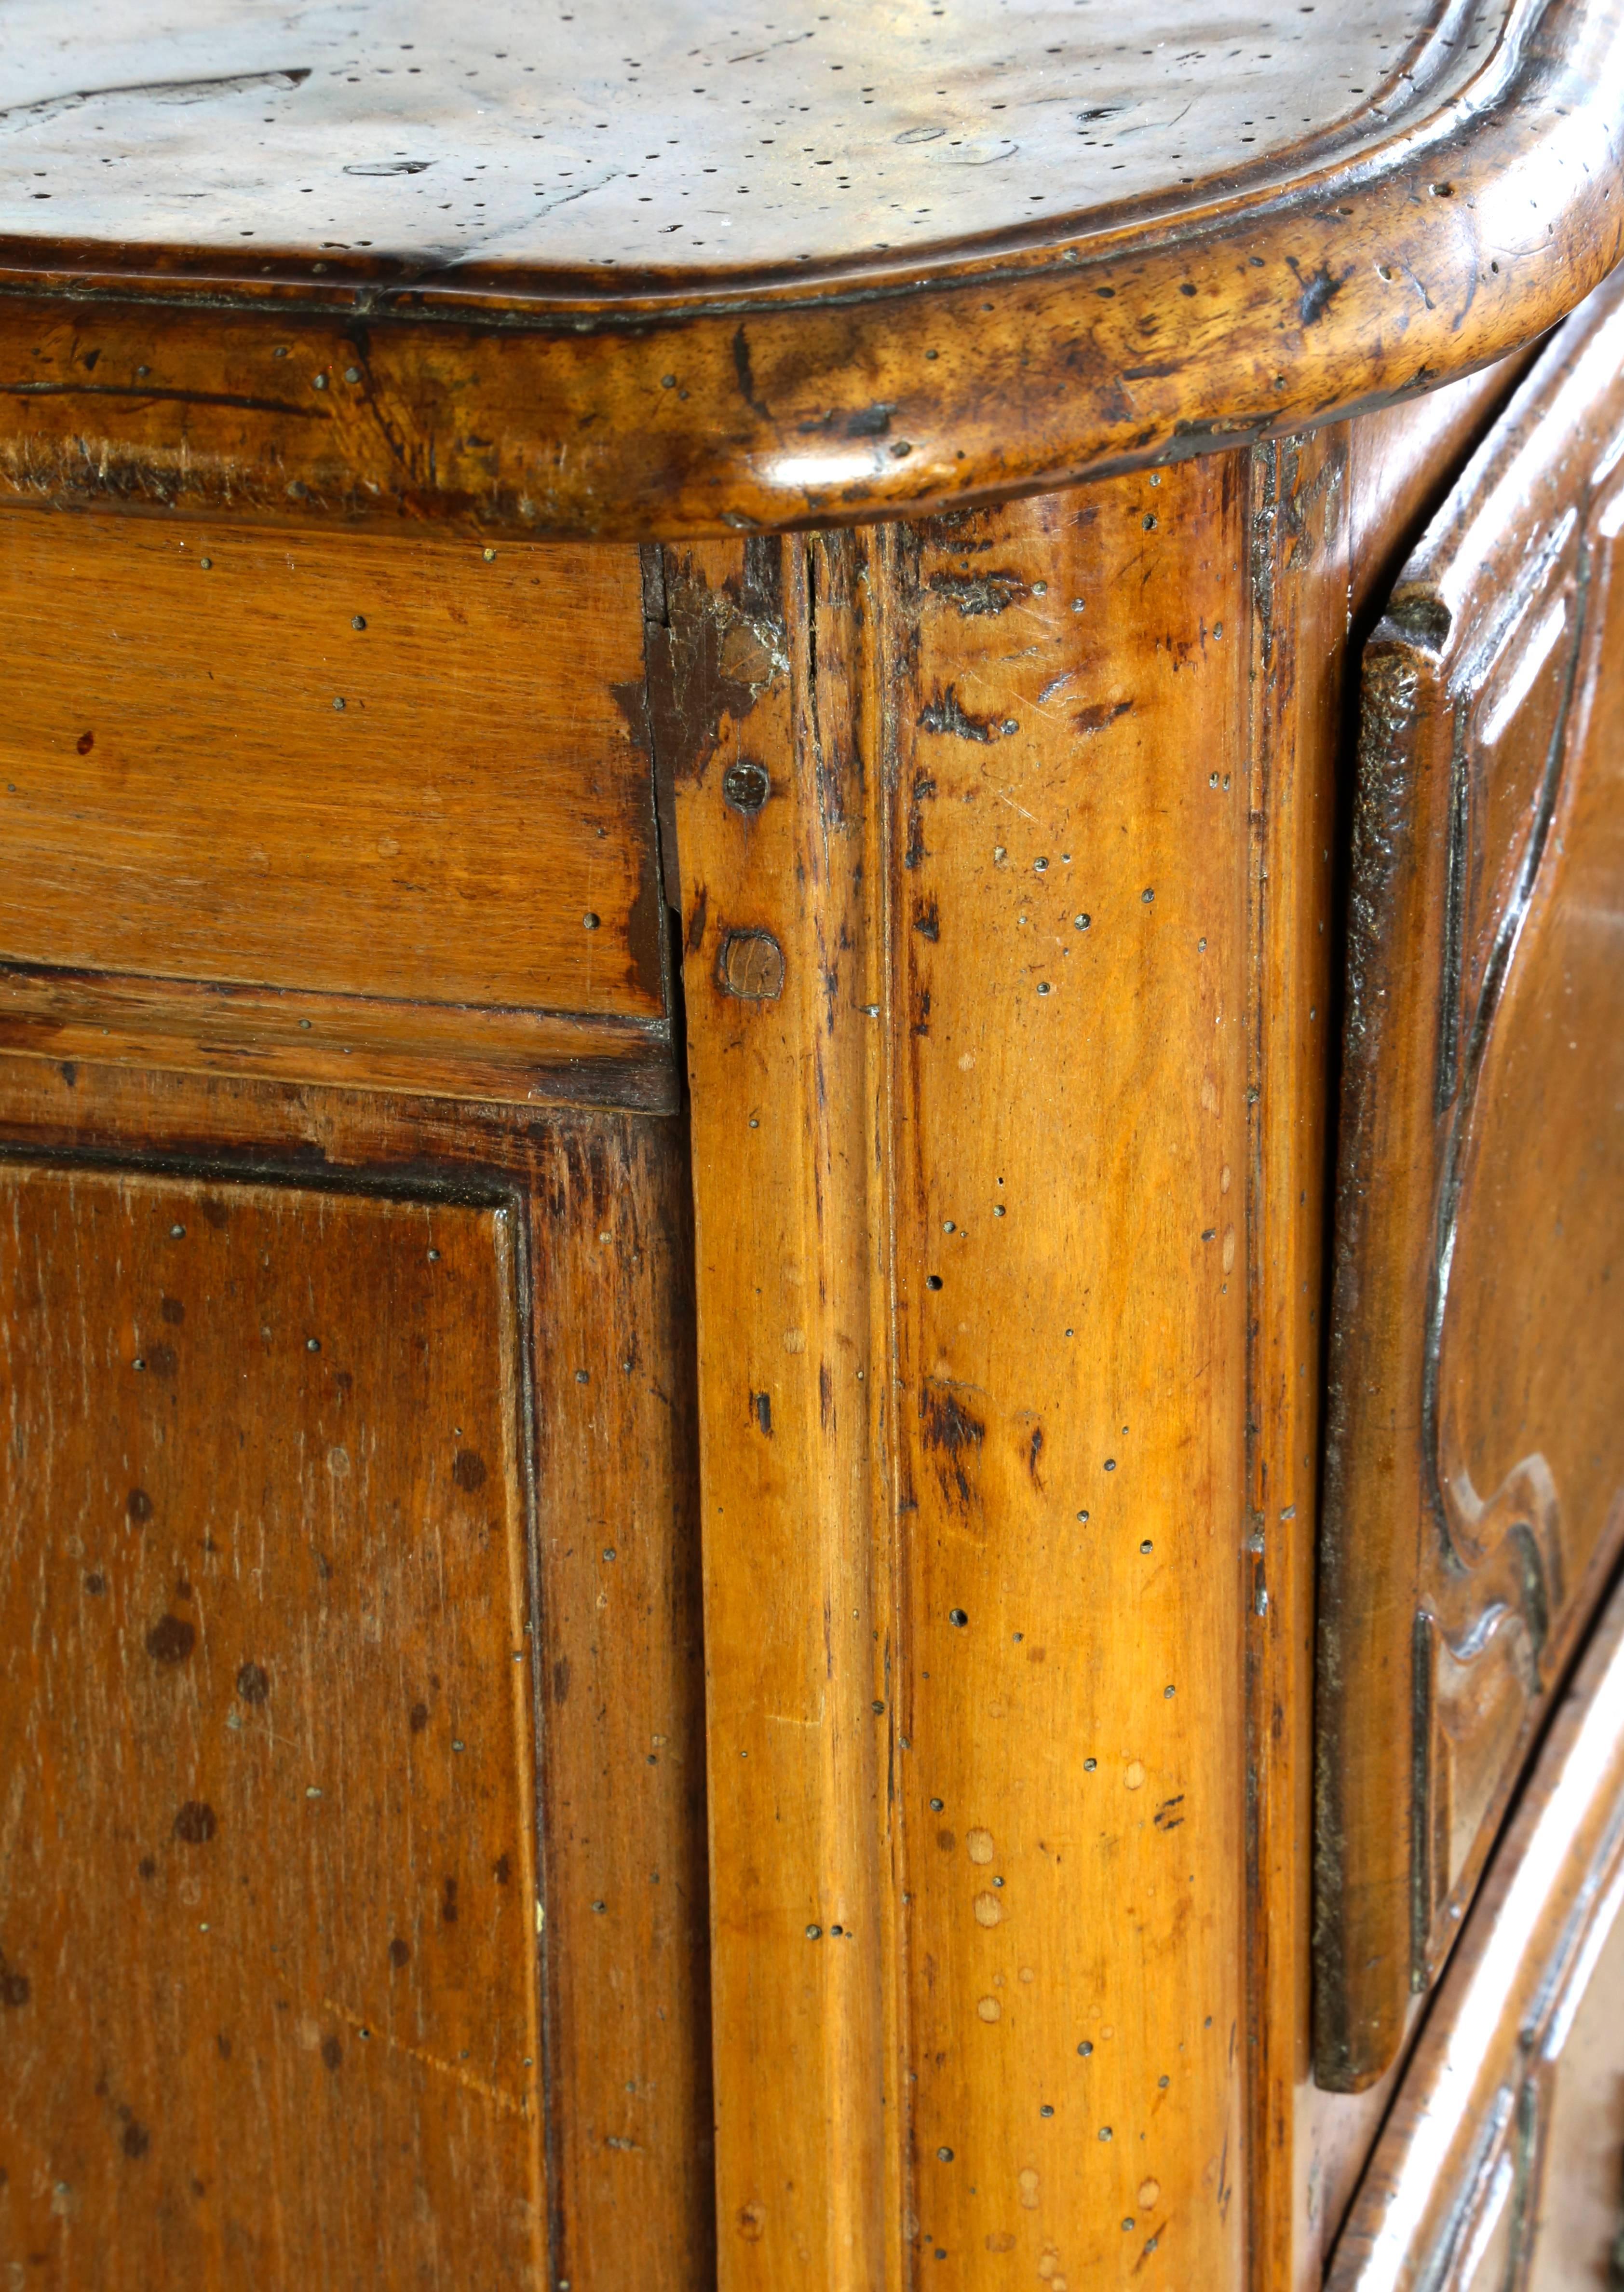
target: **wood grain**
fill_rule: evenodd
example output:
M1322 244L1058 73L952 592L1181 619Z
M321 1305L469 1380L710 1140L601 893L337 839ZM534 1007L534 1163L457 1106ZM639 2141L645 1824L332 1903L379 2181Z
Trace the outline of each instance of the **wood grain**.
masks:
M137 1061L512 1099L613 1093L669 1103L673 1087L663 975L663 918L642 698L641 602L636 556L610 548L484 551L450 539L264 535L217 525L178 534L118 519L44 520L12 513L0 520L0 625L9 650L41 671L12 682L0 719L0 798L7 866L0 890L0 1031L10 1044L61 1058L118 1053Z
M691 1208L686 1143L676 1125L601 1117L549 1124L522 1151L534 1303L540 1602L543 1627L541 1799L551 1919L550 2085L557 2190L551 2270L577 2292L615 2292L625 2284L677 2292L712 2284L715 2273L703 1654L699 1568ZM511 1137L496 1133L497 1151L519 1161Z
M665 701L655 708L655 739L675 776L684 900L694 1168L711 1826L719 2280L725 2287L871 2288L898 2280L898 2052L887 2043L896 1979L888 1776L894 1753L885 1499L875 1418L887 1409L882 1146L872 1127L877 940L864 859L873 830L854 730L864 680L854 641L855 549L772 543L673 556L666 570ZM751 964L727 960L738 946L762 951Z
M1331 952L1331 876L1353 568L1355 453L1366 455L1357 535L1376 553L1415 515L1419 456L1388 422L1388 490L1355 429L1153 479L1105 484L999 514L808 542L663 553L654 711L656 748L678 780L698 1209L715 1884L720 2212L723 2282L977 2280L989 2247L1102 2281L1170 2248L1214 2282L1239 2265L1240 2195L1212 2166L1242 2086L1228 2054L1138 2122L1138 2080L1206 1976L1237 2017L1247 1877L1247 2201L1258 2281L1313 2282L1375 2122L1367 2105L1315 2095L1309 2077L1309 1790L1314 1521ZM1231 1566L1096 1538L1128 1465L1101 1363L1151 1383L1147 1503L1185 1534L1205 1521ZM1116 1944L1101 1884L1186 1844L1204 1919ZM1165 1827L1092 1810L1100 1776L1153 1765L1114 1740L1164 1638L1170 1674L1155 1682ZM1485 417L1475 386L1427 424L1434 493ZM1179 1401L1173 1300L1215 1315L1205 1382ZM1173 1271L1182 1190L1203 1187L1191 1246L1215 1261L1211 1296ZM1100 2202L1123 2119L1157 2165ZM1190 943L1147 935L1171 893L1202 908ZM731 950L774 948L776 992L744 989ZM1148 1632L1091 1634L1083 1619L1147 1600ZM1063 2135L1081 2101L1112 2133L1080 2158ZM1138 2191L1153 2183L1182 2243L1139 2222ZM1251 1132L1209 1171L1202 1136L1229 1123ZM1243 1684L1250 1739L1243 1831L1238 1729ZM857 1975L823 1970L834 1923ZM1017 1915L1025 1947L1009 1967L993 1957ZM852 1420L879 1375L893 1408ZM1118 2042L1118 1987L1134 1997L1131 2043ZM889 1710L896 1733L871 1750L864 1728Z
M1309 140L1233 170L1226 144L1193 146L1178 180L1064 214L1014 197L996 222L929 251L856 237L827 262L623 272L617 256L587 263L479 261L457 214L439 255L398 255L372 231L325 230L323 246L202 246L177 216L162 244L52 231L53 191L36 182L0 259L0 486L17 502L346 523L451 521L489 536L669 537L911 514L1287 432L1455 378L1536 338L1594 288L1624 251L1624 7L1607 0L1469 0L1456 14L1392 15L1392 65L1417 26L1435 26L1438 71L1418 51L1412 81L1351 83L1368 109L1308 109ZM1083 54L1070 12L1063 38L1042 43L1043 15L1002 48L1011 69L1056 72L1067 85L1114 44L1105 26ZM134 105L125 151L159 133L155 106ZM829 150L791 150L792 165L852 159L832 135ZM965 93L977 112L1003 101L984 82ZM615 124L651 116L616 91ZM97 120L76 115L62 132L90 138ZM755 212L747 182L719 194ZM1461 52L1475 65L1462 85L1447 58ZM192 65L206 79L207 19ZM789 202L817 196L791 175Z
M723 2285L983 2284L1000 2253L1052 2283L1125 2282L1159 2250L1195 2281L1226 2281L1241 2254L1245 1081L1248 825L1238 748L1247 646L1226 614L1245 546L1244 464L1220 460L1059 500L848 545L666 553L673 688L713 696L678 778L695 1159ZM738 929L771 932L784 952L783 996L748 1003L728 992L720 949ZM727 796L739 764L757 764L771 792L747 817ZM710 666L728 651L757 672L722 696Z
M414 1443L438 1449L438 1405L424 1410L415 1399L424 1378L478 1388L447 1422L470 1427L469 1409L497 1410L511 1473L535 1490L519 1513L522 1604L515 1645L535 1648L523 1670L521 1751L540 1722L541 1876L545 1916L538 1941L533 1859L511 1963L461 1989L453 1967L418 1951L408 1962L428 2020L487 2022L515 1968L530 1963L530 2010L545 2014L544 2051L529 2050L532 2111L545 2122L501 2117L475 2163L430 2204L409 2189L347 2275L343 2228L299 2280L372 2281L378 2252L404 2252L410 2281L499 2281L491 2272L513 2243L513 2201L535 2187L544 2133L550 2197L518 2264L517 2281L615 2287L627 2279L671 2292L709 2280L712 2264L701 1692L694 1483L686 1156L673 1126L633 1118L531 1118L522 1127L486 1108L0 1057L0 1123L31 1154L77 1158L26 1181L54 1198L147 1194L180 1205L169 1222L213 1235L194 1206L265 1198L290 1239L283 1279L354 1298L358 1286L378 1278L378 1246L362 1246L379 1219L430 1221L442 1258L422 1271L438 1279L453 1259L444 1234L486 1234L499 1208L510 1234L503 1289L488 1310L511 1328L506 1384L493 1379L487 1351L440 1340L408 1301L354 1308L347 1340L388 1373L381 1403L393 1430L373 1470L395 1470L403 1520L456 1521L474 1498L455 1481L408 1471ZM341 2200L355 2214L350 2179L366 2185L368 2204L388 2208L415 2142L441 2143L456 2132L430 2110L421 2139L410 2079L484 2109L430 2063L371 2106L376 2138L385 2144L358 2165L341 2142L323 2148L281 2087L261 2087L257 2133L212 2184L217 2222L235 2202L250 2222L274 2213L288 2237L310 2244ZM290 1441L275 1410L264 1422L231 1396L257 1373L257 1325L247 1360L229 1320L241 1307L209 1288L181 1332L214 1315L219 1344L188 1371L228 1396L194 1429L190 1537L220 1535L213 1489L251 1468L253 1443ZM474 1730L501 1733L509 1670L508 1572L469 1526L467 1588L449 1598L419 1576L427 1636L449 1634L459 1647L502 1625L502 1648L454 1680L442 1665L441 1683L462 1697L464 1754L443 1753L458 1771L478 1747ZM347 1719L350 1636L373 1646L357 1624L315 1676L310 1730L340 1759L340 1788L380 1794L381 1820L412 1824L417 1802L406 1786L414 1771L364 1747L373 1707L365 1698ZM86 2265L111 2282L115 2215L87 2201L69 2215L51 2213L56 2175L31 2151L21 2171L8 2156L12 2213L0 2230L0 2256L24 2264L41 2220L53 2236L74 2232L68 2267L57 2281L77 2284ZM278 1915L293 1969L338 1945L371 1894L365 1884L334 1911L330 1938L317 1931L322 1903L299 1860L253 1879ZM59 1308L53 1277L8 1360L24 1344L53 1429L73 1420L79 1372L65 1383L59 1367L82 1342ZM122 1942L76 1972L94 2009L115 2019L139 2007ZM192 2078L190 2055L164 2091L181 2126L205 2111L214 2055L205 2047ZM81 1889L81 1915L123 1916L123 1898L100 1883L85 1884L92 1866L77 1852L51 1866ZM383 1515L362 1525L409 1582L418 1570L416 1535ZM46 1272L95 1250L83 1211L58 1215ZM104 1421L84 1420L74 1436L91 1469L121 1471ZM156 1158L173 1166L163 1179L88 1178L83 1157L139 1165ZM81 1707L98 1708L118 1673L83 1662L73 1691ZM122 2171L134 2170L117 2148L123 2120L102 2125L106 2106L88 2096L84 2135L110 2143ZM216 2250L189 2249L188 2283L237 2281ZM86 1281L132 1279L111 1251L93 1258ZM180 2268L132 2261L128 2282L178 2280ZM122 1663L165 1677L133 1631ZM485 1949L501 1941L460 1912L457 1931ZM187 2234L199 2203L183 2187L174 2235ZM98 1615L113 1595L84 1594L73 1575L76 1608ZM10 1911L0 1912L0 1944L22 1966ZM332 1586L323 1586L307 1553L296 1567L332 1609ZM385 2027L369 1991L356 2008L374 2033ZM7 1637L26 1664L49 1639ZM171 1941L189 1954L207 1945L189 1926ZM60 1332L51 1344L27 1344L43 1318ZM297 1575L283 1602L291 1627L299 1618ZM107 1760L127 1757L114 1735L96 1738ZM511 2143L523 2134L525 2173L515 2173ZM432 1731L403 1735L408 1760ZM456 1814L451 1843L462 1852L466 1814ZM208 1177L174 1176L181 1156ZM232 1662L223 1675L224 1703L233 1708ZM376 1609L366 1578L350 1596ZM236 1832L219 1822L211 1854ZM490 2247L472 2242L497 2215ZM382 1971L398 1988L404 1976L387 1958ZM519 1804L523 1825L533 1825L530 1799Z
M1619 2227L1619 2154L1606 2136L1617 2126L1619 1909L1624 1900L1624 1599L1615 1591L1553 1724L1510 1829L1499 1846L1417 2047L1328 2277L1328 2292L1403 2292L1424 2284L1445 2292L1605 2285Z
M1247 810L1239 731L1248 666L1243 630L1229 614L1245 549L1245 463L1234 456L921 535L910 600L920 630L897 698L896 773L910 835L893 856L896 932L898 1442L906 1497L902 1794L910 1825L911 1966L921 2250L961 2252L960 2281L975 2284L1009 2237L1024 2267L1073 2285L1132 2281L1152 2268L1222 2283L1242 2267L1243 1624ZM965 613L981 578L1008 569L1022 591L1009 614ZM949 696L991 737L965 738Z
M210 2283L245 2270L326 2288L370 2279L457 2284L476 2251L493 2285L535 2281L548 2220L539 2135L541 2029L527 1628L530 1611L510 1217L504 1212L15 1167L4 1175L4 1367L12 1510L4 1607L4 1735L14 1752L4 1860L5 2246L37 2282Z
M1615 486L1624 410L1618 376L1621 298L1611 288L1565 329L1526 383L1409 569L1366 655L1359 816L1356 826L1320 1654L1318 2078L1339 2090L1367 2085L1393 2060L1411 2008L1447 1952L1548 1694L1617 1552L1624 1470L1615 1437L1621 1361L1608 1282L1619 1248L1618 998L1612 942L1620 894Z

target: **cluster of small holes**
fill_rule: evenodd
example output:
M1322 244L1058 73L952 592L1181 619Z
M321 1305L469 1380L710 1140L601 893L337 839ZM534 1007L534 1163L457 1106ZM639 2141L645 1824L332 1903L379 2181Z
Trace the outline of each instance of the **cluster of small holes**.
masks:
M522 44L501 51L464 36L455 11L427 20L417 41L366 41L353 12L295 6L237 76L221 75L217 44L180 34L165 52L165 84L198 91L184 106L132 84L98 92L100 28L93 13L68 21L45 89L24 56L9 75L8 116L28 131L28 198L52 205L52 235L113 229L127 238L466 259L479 253L608 270L812 262L856 251L886 252L1226 174L1359 115L1376 101L1431 101L1466 75L1498 27L1494 7L1417 66L1411 51L1435 12L1426 0L1341 0L1229 16L1218 39L1192 33L1182 0L1141 0L1130 37L1106 39L1080 0L1057 0L1021 39L997 9L951 18L944 4L900 35L859 1L775 0L773 15L716 20L578 1L537 18ZM57 83L92 93L59 100ZM1409 61L1419 87L1396 77Z

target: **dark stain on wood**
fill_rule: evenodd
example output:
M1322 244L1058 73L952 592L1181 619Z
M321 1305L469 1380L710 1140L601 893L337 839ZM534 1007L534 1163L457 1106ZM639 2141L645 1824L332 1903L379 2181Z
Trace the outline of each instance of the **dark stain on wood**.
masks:
M214 1837L218 1828L218 1819L213 1807L205 1802L189 1800L181 1807L175 1816L173 1827L173 1837L184 1844L197 1845L209 1844Z
M1101 731L1118 721L1131 711L1134 704L1130 698L1112 703L1101 703L1074 712L1072 718L1073 730L1081 734L1089 735Z
M922 1389L920 1408L922 1442L932 1453L945 1491L951 1488L961 1506L969 1506L976 1495L969 1467L979 1454L985 1437L985 1425L951 1387L937 1379L926 1379Z
M197 1640L196 1626L189 1620L166 1613L149 1631L145 1638L148 1653L160 1665L171 1667L182 1663L192 1654Z
M976 717L965 709L953 685L950 683L921 710L918 719L919 730L934 735L952 737L985 745L1005 737L1006 726L1001 719Z

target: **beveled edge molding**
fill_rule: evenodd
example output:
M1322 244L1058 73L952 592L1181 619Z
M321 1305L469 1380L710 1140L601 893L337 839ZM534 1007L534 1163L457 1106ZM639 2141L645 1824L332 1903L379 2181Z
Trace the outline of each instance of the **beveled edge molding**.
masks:
M680 1093L670 1021L479 1005L60 968L0 960L0 1048L65 1064L114 1064L521 1107L582 1105L666 1114L677 1111Z
M961 505L1286 433L1423 390L1511 352L1565 316L1624 255L1624 0L1517 0L1503 38L1467 89L1365 149L1170 218L1153 212L1065 238L962 249L955 261L812 282L609 297L550 291L543 273L454 291L366 280L221 281L150 262L140 279L78 250L0 243L0 498L40 504L369 522L430 520L533 538L684 537L836 524Z
M1559 1710L1521 1807L1492 1863L1399 2092L1334 2255L1326 2292L1399 2292L1461 2284L1510 2202L1519 2261L1537 2215L1543 2138L1556 2065L1597 1956L1624 1901L1624 1587L1604 1610L1570 1693Z

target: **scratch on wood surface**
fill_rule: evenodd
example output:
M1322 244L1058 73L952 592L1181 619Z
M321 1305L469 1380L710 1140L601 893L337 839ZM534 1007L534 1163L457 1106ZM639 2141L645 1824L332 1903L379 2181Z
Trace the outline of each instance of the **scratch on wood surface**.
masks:
M511 2095L460 2064L448 2062L423 2049L400 2040L331 1997L322 1997L323 2009L342 2020L370 2040L379 2042L390 2051L406 2055L487 2099L500 2111L528 2122L532 2113L527 2095Z

